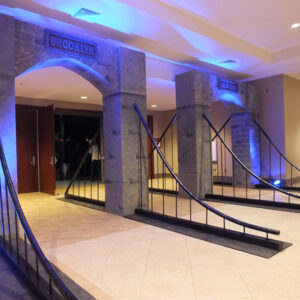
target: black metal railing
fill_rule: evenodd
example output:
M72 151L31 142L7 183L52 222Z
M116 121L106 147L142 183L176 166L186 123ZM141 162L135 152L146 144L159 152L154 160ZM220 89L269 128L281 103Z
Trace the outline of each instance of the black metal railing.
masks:
M71 180L65 192L65 197L74 199L80 201L94 204L104 206L105 204L105 196L104 171L104 158L100 151L100 127L94 135L90 142L89 146L86 150L76 170L73 175Z
M64 283L59 277L45 256L35 238L28 224L21 207L9 172L5 156L1 140L0 141L0 158L1 162L0 175L0 186L1 222L0 244L6 252L9 257L18 268L23 275L28 279L41 296L41 298L50 299L77 299Z
M188 188L181 182L164 156L153 136L136 104L134 104L134 107L142 124L151 140L156 152L157 152L159 157L163 164L163 176L165 176L165 169L169 172L176 183L176 188L182 190L180 196L176 194L174 195L165 195L165 193L158 195L150 191L148 197L147 205L143 208L143 200L140 201L140 209L142 209L153 212L157 212L165 216L172 216L178 219L182 219L191 221L196 221L200 223L200 219L204 218L203 225L210 226L213 222L215 227L216 226L223 229L224 231L237 225L240 230L240 235L246 235L246 229L253 230L257 233L258 232L266 234L266 239L268 239L268 235L271 234L279 235L280 231L241 221L228 215L223 213L206 203L204 199L200 199L190 192ZM140 140L142 140L142 133L140 129ZM218 222L214 222L216 217ZM163 192L165 188L163 185Z
M153 192L160 193L177 193L178 191L175 180L172 177L170 173L159 159L158 154L155 150L155 146L154 145L148 155L148 159L150 168L150 174L148 184L149 190ZM159 138L156 141L156 143L160 148L164 156L168 158L170 162L172 170L178 169L178 153L176 145L177 145L176 140L177 132L178 131L174 130L175 122L177 119L177 113L171 119Z
M256 120L254 120L254 123L257 127L259 131L259 138L261 144L267 142L266 150L265 160L268 160L267 165L263 168L261 164L261 177L267 178L269 182L276 182L276 180L281 180L277 183L283 188L297 188L293 185L297 178L300 183L300 169L287 158L279 149L266 132ZM262 157L262 146L261 148L261 159ZM261 138L264 137L265 141ZM300 184L298 188L299 190L300 188ZM277 169L279 165L279 170ZM290 178L287 177L290 176Z
M232 166L231 168L232 161L231 157L220 149L219 150L220 146L217 142L217 137L219 137L215 134L213 138L211 139L213 149L214 147L216 148L211 150L221 154L215 159L217 160L213 160L213 183L216 184L228 185L232 184L232 176L231 172ZM217 132L220 136L224 135L223 136L224 141L226 141L226 137L228 136L228 132L226 136L227 127L229 131L230 130L229 125L230 125L231 117L229 117L223 124ZM224 161L224 169L222 166Z
M212 123L204 113L203 116L205 120L206 120L209 126L209 130L215 133L220 145L219 146L221 150L221 156L224 151L229 153L232 158L233 173L232 176L232 187L227 187L222 182L221 187L214 187L213 194L222 196L236 198L255 199L263 201L271 201L274 203L296 204L300 204L300 196L286 191L267 181L262 178L249 169L237 156L230 148L218 132ZM221 169L223 170L224 167L221 161ZM259 189L254 187L258 185ZM264 189L265 186L269 189Z

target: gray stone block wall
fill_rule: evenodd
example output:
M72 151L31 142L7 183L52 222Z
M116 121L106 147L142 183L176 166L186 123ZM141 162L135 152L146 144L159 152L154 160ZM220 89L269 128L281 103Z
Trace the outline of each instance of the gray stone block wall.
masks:
M104 98L104 135L105 145L104 145L106 184L106 207L107 211L121 215L128 215L134 213L135 208L140 207L147 208L148 190L147 167L148 167L147 152L147 138L145 129L141 125L139 118L133 106L135 102L146 120L147 113L146 104L146 88L145 57L142 53L123 48L119 49L120 81L120 92L116 94L108 96Z
M255 115L248 113L242 113L238 114L231 115L232 149L239 159L252 171L257 175L260 175L260 155L259 134L257 128L253 122ZM240 167L240 166L235 160L233 167L233 179L236 186L245 187L246 183L249 186L259 183L253 176L246 175L246 171Z
M117 48L97 41L98 54L96 59L90 59L79 57L75 57L68 53L63 53L47 49L45 45L45 28L31 24L0 14L0 54L0 114L1 122L0 135L3 140L4 148L7 155L9 166L15 185L17 185L17 169L15 111L14 78L26 71L36 68L59 66L72 70L93 84L104 95L104 143L106 187L106 199L108 211L122 215L127 215L133 213L135 208L147 205L147 141L145 129L141 128L141 140L140 138L140 122L132 104L137 103L141 111L146 119L146 79L145 54L124 48Z
M176 102L178 119L177 120L178 152L178 158L179 176L182 181L191 192L197 196L202 197L207 193L211 193L212 183L211 145L210 140L210 132L207 124L202 115L204 113L209 116L210 115L211 89L210 83L211 79L210 75L202 72L192 71L176 76ZM185 196L185 192L181 191L181 196Z

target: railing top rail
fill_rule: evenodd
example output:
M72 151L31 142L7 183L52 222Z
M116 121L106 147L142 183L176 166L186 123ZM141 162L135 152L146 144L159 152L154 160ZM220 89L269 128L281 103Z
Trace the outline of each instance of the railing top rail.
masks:
M297 170L300 171L300 169L291 162L279 149L275 144L270 137L266 132L256 120L254 120L254 122L258 127L259 129L265 136L271 144L284 160L287 162L293 167Z
M172 125L173 123L177 118L177 114L175 114L165 129L158 140L157 143L161 143L160 142L163 138L168 130ZM153 147L148 156L148 158L150 158L155 149L155 147Z
M263 232L271 234L279 235L281 231L277 230L268 228L244 222L225 214L217 210L204 202L205 200L200 199L193 194L188 189L180 180L176 175L169 164L164 157L153 137L153 136L150 131L137 105L138 104L134 104L134 107L143 125L152 141L153 145L154 145L156 150L167 168L181 188L193 199L205 208L222 218L233 223L237 224L246 228L252 229Z
M214 126L205 114L203 114L204 119L208 122L209 126L211 127L218 137L222 143L230 153L232 156L238 163L242 168L246 170L246 172L247 172L259 181L268 186L286 195L300 199L300 196L293 194L281 189L278 187L266 181L257 175L246 166L236 155L230 148L220 135L218 133L215 127Z
M78 300L58 276L48 261L36 240L26 219L18 199L8 168L5 156L1 139L0 140L0 158L4 174L7 184L9 192L11 196L14 207L19 218L24 231L25 231L27 237L30 242L33 249L36 255L45 269L49 277L53 282L61 294L65 299Z

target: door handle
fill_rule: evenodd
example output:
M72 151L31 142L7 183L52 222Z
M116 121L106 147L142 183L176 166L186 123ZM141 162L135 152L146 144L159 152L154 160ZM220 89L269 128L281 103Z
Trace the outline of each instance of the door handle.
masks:
M36 160L35 156L32 156L32 161L30 163L32 166L36 166Z

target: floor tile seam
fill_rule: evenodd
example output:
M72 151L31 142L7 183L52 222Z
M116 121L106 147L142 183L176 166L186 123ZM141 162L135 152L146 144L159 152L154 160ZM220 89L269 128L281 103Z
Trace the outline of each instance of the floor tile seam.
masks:
M146 277L149 261L150 249L152 244L153 238L154 233L152 232L151 231L151 236L149 244L149 247L147 253L147 260L143 274L142 282L139 289L138 295L139 299L142 299L142 291L145 284L145 275ZM149 226L151 226L150 224Z
M253 298L254 296L251 291L251 290L246 281L243 277L242 274L234 262L232 257L229 255L233 265L238 274L240 278L247 290L250 297Z
M193 290L194 298L197 299L197 295L195 283L195 279L193 275L192 266L191 259L189 251L188 238L190 238L186 236L185 239L185 243L188 255L188 258L190 269L192 281Z

